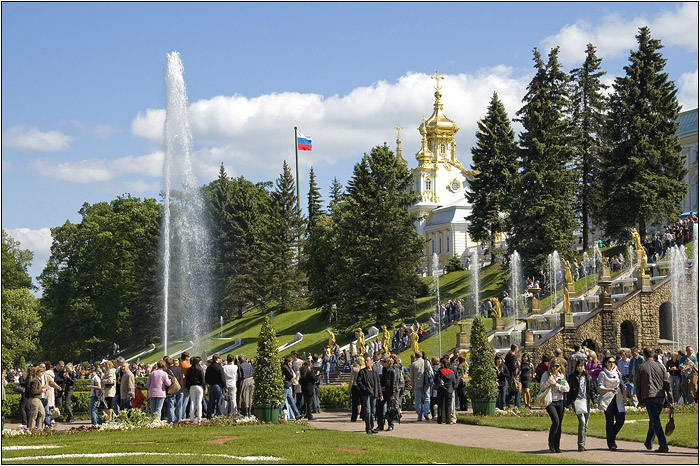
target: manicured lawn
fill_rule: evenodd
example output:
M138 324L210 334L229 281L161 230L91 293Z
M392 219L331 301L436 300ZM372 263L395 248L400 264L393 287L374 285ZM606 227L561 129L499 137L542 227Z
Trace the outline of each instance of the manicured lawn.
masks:
M548 416L544 417L478 416L458 416L458 422L469 424L489 426L520 430L548 431L552 422ZM693 448L698 448L698 413L677 413L675 417L675 432L667 438L669 445ZM625 424L616 438L643 443L646 437L648 425L648 417L644 414L627 414ZM588 427L588 436L605 438L605 416L602 414L590 415ZM576 435L578 431L578 420L572 412L566 411L562 428L563 433ZM668 419L668 414L663 414L661 418L664 427Z
M413 464L417 463L490 464L538 464L583 463L565 458L476 448L460 447L426 441L395 438L317 429L303 424L262 425L225 427L182 427L178 428L112 432L85 432L69 435L27 439L3 439L2 447L22 445L56 445L60 447L31 450L3 450L3 464L39 463L44 464L81 464L85 463L114 464L215 464L247 463L308 464ZM30 458L37 456L71 454L94 454L115 453L115 456L99 457L71 457L46 459ZM281 459L276 461L245 457L275 457ZM227 439L218 439L220 443L209 443L221 436L234 437ZM12 460L19 457L27 457L27 460ZM129 456L119 455L120 452L129 452ZM148 455L142 453L157 453L160 455Z

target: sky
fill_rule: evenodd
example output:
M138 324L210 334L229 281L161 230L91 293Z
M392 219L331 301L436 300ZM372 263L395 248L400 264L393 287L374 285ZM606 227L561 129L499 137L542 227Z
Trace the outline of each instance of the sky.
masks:
M253 181L271 181L279 177L284 159L294 168L294 127L313 139L313 151L299 153L301 204L305 207L309 169L313 167L325 203L334 176L345 186L362 154L385 142L393 149L400 124L403 156L415 168L414 154L420 149L419 123L432 113L435 71L440 71L445 114L461 127L456 137L457 158L469 168L478 119L484 116L492 94L496 92L512 119L521 106L526 86L534 75L533 51L536 47L544 56L557 45L563 69L567 72L583 63L587 42L596 46L607 84L623 74L639 27L649 26L652 37L661 41L669 79L675 81L683 111L698 107L698 2L652 2L316 3L175 3L161 2L87 3L1 3L2 120L2 227L35 255L29 274L36 278L50 256L51 228L80 220L79 210L84 203L108 202L126 193L139 198L158 198L162 185L165 107L165 70L168 52L178 51L183 62L194 143L193 166L200 185L216 179L221 162L230 176L242 176Z

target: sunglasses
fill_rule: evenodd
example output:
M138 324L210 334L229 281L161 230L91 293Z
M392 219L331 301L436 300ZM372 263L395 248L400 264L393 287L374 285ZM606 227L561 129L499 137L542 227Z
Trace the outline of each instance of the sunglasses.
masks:
M610 361L606 361L606 364L615 364L615 361L613 360L608 360Z
M559 368L562 366L558 365L554 365L550 367L554 368Z

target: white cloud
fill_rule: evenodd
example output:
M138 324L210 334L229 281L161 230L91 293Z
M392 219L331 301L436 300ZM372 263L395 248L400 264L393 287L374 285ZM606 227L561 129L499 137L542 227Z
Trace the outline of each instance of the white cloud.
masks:
M385 142L394 148L396 136L395 125L400 123L405 129L401 132L404 157L410 161L421 144L417 130L421 115L431 116L434 100L434 83L427 74L408 73L394 83L380 81L369 86L358 87L348 94L325 97L317 94L277 93L248 98L241 95L221 96L200 100L190 105L190 123L197 148L192 157L193 168L198 178L204 182L216 178L220 163L224 162L230 176L257 173L270 179L277 176L285 159L291 164L294 160L293 127L314 138L313 151L300 153L300 165L305 167L321 164L332 165L349 158L356 158L376 145ZM511 67L499 66L468 74L448 75L442 83L444 113L462 127L457 136L458 156L466 165L476 130L476 121L485 114L488 103L494 91L498 92L511 118L520 106L525 87L531 76L514 76ZM165 110L149 109L137 115L131 125L133 134L153 142L162 141Z
M678 94L678 99L682 106L682 110L687 110L698 107L698 69L693 72L685 73L681 75L677 82L679 91Z
M163 159L164 155L162 151L157 151L150 154L135 157L131 155L119 158L109 163L111 170L116 173L127 173L136 174L154 177L161 177L163 169Z
M113 175L108 168L105 160L93 159L89 160L61 162L46 158L41 158L31 163L29 167L46 177L82 184L96 182L102 182L110 180Z
M35 230L27 228L17 228L15 229L6 229L5 231L16 240L20 242L20 249L28 249L34 253L32 263L28 271L30 276L36 278L44 269L50 256L50 249L52 242L52 236L49 228L42 228Z
M159 191L161 188L161 182L149 182L142 180L137 180L135 181L127 181L123 183L124 191L132 194L141 193L149 193L155 191Z
M698 47L698 3L685 2L671 10L664 10L652 18L640 17L628 20L616 13L605 17L595 25L583 20L562 27L559 32L542 40L540 45L544 48L543 53L547 53L553 47L560 46L559 60L565 65L576 66L584 61L586 45L591 42L596 48L598 58L611 58L627 55L631 49L637 49L636 37L639 27L646 26L650 28L652 37L661 41L664 46L676 45L697 51Z
M7 131L3 133L3 146L28 151L43 152L58 151L67 148L72 137L55 130L45 132L38 130L35 126L19 125L11 128Z

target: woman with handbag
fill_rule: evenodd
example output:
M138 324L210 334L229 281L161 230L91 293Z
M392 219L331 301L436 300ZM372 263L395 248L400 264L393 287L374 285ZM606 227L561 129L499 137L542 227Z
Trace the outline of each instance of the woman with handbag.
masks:
M590 404L594 402L596 391L595 384L590 376L586 371L586 365L584 359L579 359L576 363L574 371L569 377L568 381L570 388L568 399L573 408L578 420L578 451L586 451L585 445L587 432L587 427L590 411Z
M561 429L564 412L564 407L563 394L569 391L569 385L565 377L561 372L561 364L560 360L555 358L551 363L547 371L543 373L540 383L540 395L538 395L538 402L542 395L546 397L544 403L546 406L546 410L549 415L552 422L549 432L548 442L550 452L555 453L561 453L560 445L561 435Z
M508 395L511 377L510 372L504 362L504 359L499 355L495 357L495 364L498 380L498 397L496 403L496 407L501 410L505 408Z
M616 441L616 436L624 425L625 417L625 411L624 402L626 389L623 384L621 374L617 368L614 356L609 356L604 359L605 363L603 370L598 375L597 381L599 396L598 405L605 414L606 420L606 437L608 448L613 451L617 449Z
M104 399L107 406L103 410L108 422L112 422L113 414L112 403L113 399L116 394L116 372L112 361L107 360L103 366L103 374L101 380L101 384L104 391Z

